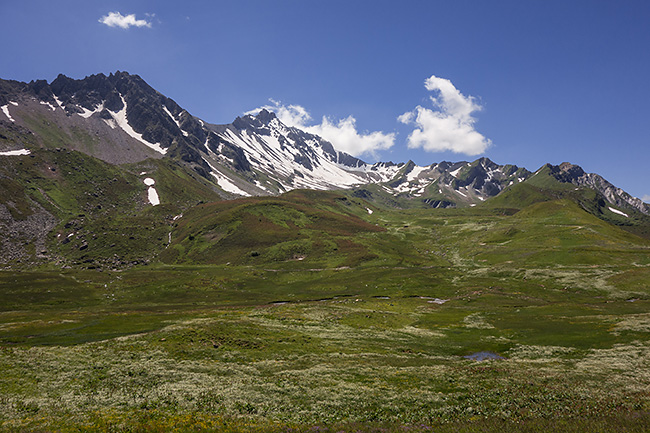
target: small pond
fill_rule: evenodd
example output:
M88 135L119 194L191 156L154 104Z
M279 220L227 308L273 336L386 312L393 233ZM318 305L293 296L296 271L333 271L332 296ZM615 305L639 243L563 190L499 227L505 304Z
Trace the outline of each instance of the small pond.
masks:
M472 360L477 361L496 360L500 360L505 359L505 358L493 352L487 351L480 351L482 352L477 352L469 355L463 356L463 358Z

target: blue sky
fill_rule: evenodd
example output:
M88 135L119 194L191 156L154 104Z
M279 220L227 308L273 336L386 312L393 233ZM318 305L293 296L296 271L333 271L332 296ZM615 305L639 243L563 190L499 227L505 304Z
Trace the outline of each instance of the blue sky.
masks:
M0 18L3 24L3 54L0 60L0 78L24 81L55 78L60 72L74 78L122 70L138 75L193 114L211 123L228 123L241 114L262 106L274 106L303 126L342 137L341 146L367 160L414 161L421 165L447 160L472 160L485 155L499 164L512 163L534 170L547 162L558 164L566 160L582 166L587 172L597 172L635 196L650 200L650 55L650 2L644 1L372 1L265 0L193 1L0 0ZM99 21L113 12L134 16L129 27L110 26ZM356 152L346 147L359 140Z

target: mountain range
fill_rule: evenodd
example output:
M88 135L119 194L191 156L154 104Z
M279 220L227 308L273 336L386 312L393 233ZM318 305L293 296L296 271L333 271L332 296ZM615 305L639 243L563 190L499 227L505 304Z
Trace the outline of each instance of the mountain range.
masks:
M0 79L0 227L6 234L3 239L0 263L16 265L41 261L93 265L101 255L101 263L119 266L146 262L154 255L142 251L158 251L173 243L170 229L185 211L203 203L247 197L273 197L298 189L325 191L336 190L370 213L373 206L386 209L498 207L511 213L532 202L568 198L579 204L584 211L643 236L647 234L650 206L608 182L599 174L585 173L579 166L568 163L545 165L534 172L515 165L499 165L484 157L474 161L442 162L420 167L411 161L370 163L335 149L334 144L298 128L287 126L272 112L265 110L236 118L231 124L215 125L194 116L171 99L159 93L138 76L119 71L111 75L97 74L78 80L59 75L51 84L41 80L27 83ZM87 257L90 244L96 244L95 254Z

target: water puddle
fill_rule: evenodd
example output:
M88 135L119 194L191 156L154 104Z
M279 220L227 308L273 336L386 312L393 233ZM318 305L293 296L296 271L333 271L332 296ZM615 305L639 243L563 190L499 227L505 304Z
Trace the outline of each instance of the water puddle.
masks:
M470 355L463 356L463 358L472 360L476 361L497 360L501 360L505 359L505 358L493 352L487 351L480 351L482 352L477 352Z

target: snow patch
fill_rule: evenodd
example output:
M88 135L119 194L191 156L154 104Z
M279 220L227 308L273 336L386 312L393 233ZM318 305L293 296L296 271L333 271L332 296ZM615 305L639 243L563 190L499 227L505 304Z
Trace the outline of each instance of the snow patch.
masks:
M128 135L144 144L155 151L165 155L168 149L161 148L160 143L151 143L142 138L142 135L133 130L133 129L128 122L127 117L127 104L122 95L120 95L121 99L123 103L123 107L120 111L116 112L111 112L118 126L120 126Z
M148 190L148 199L150 203L154 206L158 205L160 204L160 200L157 192L155 188L153 187L149 187Z
M55 107L48 102L42 101L40 101L41 106L42 105L45 105L49 107L52 111L55 111L56 109L56 107Z
M611 207L608 207L608 209L612 212L623 216L627 218L629 218L629 216L621 211Z
M160 201L159 196L156 190L153 186L155 184L155 180L151 178L146 178L142 181L145 185L149 186L148 191L148 199L150 203L154 206L159 205Z
M373 214L373 210L369 208L366 208L366 209L368 213L369 214Z
M215 171L211 172L211 173L217 180L218 185L225 191L240 195L246 196L250 196L250 194L242 190L233 183L227 178L220 173Z
M418 177L427 167L421 167L416 165L413 168L408 174L407 177L407 181L410 182L416 180Z
M165 105L163 105L163 109L168 116L174 121L185 137L189 136L189 134L182 129L180 123L173 115L168 109Z
M100 112L104 109L104 104L103 102L93 110L90 110L84 107L79 107L85 112L81 113L76 113L80 116L87 119L88 118L94 114Z
M458 174L463 167L462 166L457 169L449 173L452 175L452 176L456 178Z
M56 95L53 95L54 99L58 105L61 109L64 109L62 102L60 101Z
M255 180L255 185L259 188L266 191L270 191L260 182L261 181Z
M236 194L246 196L250 196L252 195L241 189L236 185L229 179L221 173L213 166L207 161L204 158L204 160L210 167L212 169L211 174L213 176L217 179L217 184L225 191Z
M80 116L87 119L88 118L96 112L93 109L92 111L87 109L84 107L79 107L85 112L81 113L76 113Z
M17 156L28 155L31 153L30 150L26 149L19 149L21 150L17 150L0 152L0 156Z
M3 105L5 106L0 107L1 109L7 117L11 122L15 122L15 121L10 114L8 107L8 105Z
M164 104L162 107L166 114L180 127L179 123L170 111Z
M12 102L10 101L9 103L15 106L16 106L20 105L16 102Z

